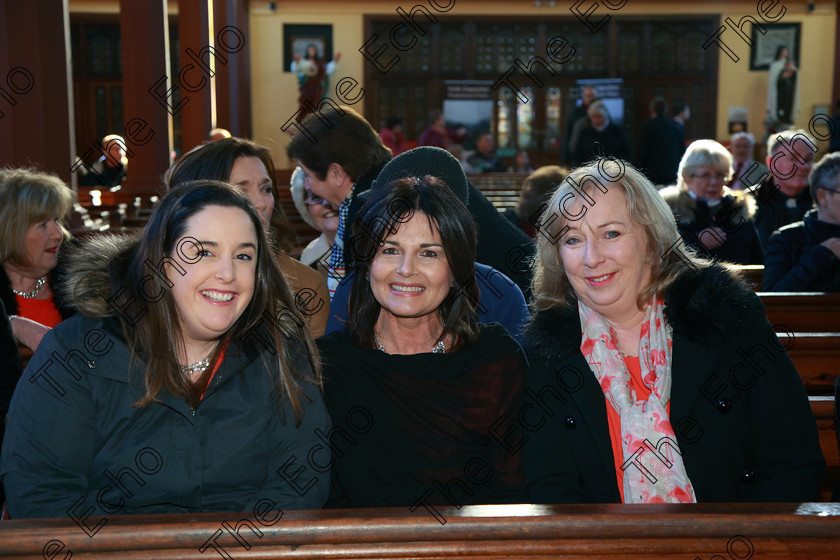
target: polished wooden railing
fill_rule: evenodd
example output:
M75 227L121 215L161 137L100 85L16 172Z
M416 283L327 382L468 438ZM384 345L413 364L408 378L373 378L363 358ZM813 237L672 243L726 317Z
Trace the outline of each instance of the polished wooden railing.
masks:
M806 503L802 504L717 504L677 505L471 506L435 509L436 516L420 507L412 513L409 508L306 511L280 513L263 510L239 514L233 513L133 516L114 516L92 537L68 519L0 522L0 557L14 559L73 558L168 559L244 558L349 559L535 558L594 559L725 559L774 558L819 559L840 558L840 504Z

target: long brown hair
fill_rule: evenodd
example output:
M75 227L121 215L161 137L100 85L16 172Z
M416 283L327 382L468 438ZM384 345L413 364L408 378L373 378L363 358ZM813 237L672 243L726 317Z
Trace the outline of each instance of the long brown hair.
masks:
M251 300L237 321L223 336L210 358L211 372L227 343L245 341L250 338L271 342L260 349L267 371L271 371L268 361L275 360L280 370L274 382L279 398L288 397L299 425L303 413L302 400L306 398L302 384L309 381L321 387L320 361L311 334L295 304L294 298L270 250L260 218L250 201L231 185L212 180L203 180L186 183L171 189L159 203L138 240L122 251L108 266L111 293L128 292L120 298L133 298L142 309L133 314L133 322L120 313L120 319L133 356L137 355L147 363L144 381L146 394L134 405L142 407L156 401L160 390L166 388L172 395L190 397L194 386L178 366L177 355L183 339L175 303L164 274L149 274L149 263L158 263L156 268L163 272L164 266L181 267L172 257L178 251L190 217L210 206L239 208L248 215L257 234L258 241L255 285ZM293 359L292 339L298 339L305 347L309 368L296 366ZM148 294L157 294L152 302Z

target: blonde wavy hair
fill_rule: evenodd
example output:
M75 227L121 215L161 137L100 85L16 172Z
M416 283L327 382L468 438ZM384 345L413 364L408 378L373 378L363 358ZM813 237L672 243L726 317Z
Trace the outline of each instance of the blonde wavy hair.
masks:
M695 270L709 266L711 261L697 256L691 249L681 242L674 217L668 205L648 179L629 164L615 158L608 157L593 160L577 168L554 191L542 214L537 239L537 255L532 286L534 298L533 307L537 311L570 306L576 303L577 298L567 277L560 253L560 245L569 219L567 207L574 207L575 199L582 196L584 205L588 200L598 202L589 195L596 190L604 190L619 187L624 193L629 216L645 231L647 255L641 256L651 265L651 282L637 298L640 310L655 295L661 298L669 285L688 269Z
M65 242L70 239L70 234L62 224L69 214L76 197L75 193L55 174L42 172L31 168L0 168L0 264L7 261L27 267L30 263L26 262L24 239L29 228L34 224L57 217L59 221L59 226Z

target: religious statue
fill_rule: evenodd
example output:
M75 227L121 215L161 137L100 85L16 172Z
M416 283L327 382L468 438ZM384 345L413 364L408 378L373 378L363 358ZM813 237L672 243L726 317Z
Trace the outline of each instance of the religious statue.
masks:
M769 133L788 128L796 121L799 109L799 96L798 69L794 62L790 60L789 50L786 46L780 45L777 50L775 60L770 64L767 101L767 120Z
M300 93L298 101L302 111L297 120L301 120L310 112L305 103L308 100L311 107L316 107L325 94L329 86L329 78L334 72L342 54L337 52L334 59L326 64L319 55L318 47L314 44L308 44L303 59L299 54L295 54L294 59L291 64L291 71L297 73Z

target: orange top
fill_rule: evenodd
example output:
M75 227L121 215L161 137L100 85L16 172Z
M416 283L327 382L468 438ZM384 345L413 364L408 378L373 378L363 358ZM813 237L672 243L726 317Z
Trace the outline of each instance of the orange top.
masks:
M57 309L54 302L54 295L52 294L46 299L39 299L25 298L15 294L18 310L17 315L37 322L45 326L52 328L58 325L63 320Z
M623 448L621 438L621 422L619 414L613 407L609 401L607 401L607 413L609 430L611 443L615 464L615 468L618 486L622 502L624 504L623 481L623 472L620 468L624 461L623 454ZM630 375L631 388L635 390L637 399L640 400L645 400L650 396L651 391L642 381L640 361L638 357L624 357L624 361ZM670 416L670 400L666 406L666 410Z

